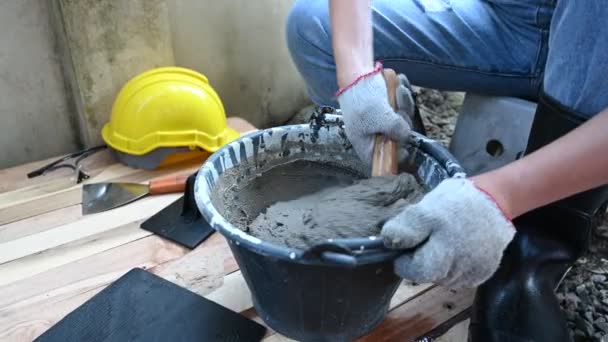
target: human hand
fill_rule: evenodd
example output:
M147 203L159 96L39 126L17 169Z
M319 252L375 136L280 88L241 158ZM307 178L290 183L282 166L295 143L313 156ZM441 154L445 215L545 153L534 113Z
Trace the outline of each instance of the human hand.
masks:
M392 109L389 103L386 84L381 72L381 68L379 66L372 74L361 77L352 84L339 92L338 101L343 114L346 134L358 155L367 164L371 165L374 138L376 134L382 134L401 145L405 144L410 133L415 109L415 105L410 84L406 77L400 73L398 77L399 83L396 90L397 113ZM400 159L404 158L406 154L400 153Z
M381 234L387 247L395 249L415 249L406 252L397 258L394 263L395 273L405 279L421 283L430 282L453 288L475 287L489 279L498 267L504 251L515 234L515 229L513 225L490 195L477 187L468 178L446 179L434 189L423 197L421 201L408 207L384 224Z

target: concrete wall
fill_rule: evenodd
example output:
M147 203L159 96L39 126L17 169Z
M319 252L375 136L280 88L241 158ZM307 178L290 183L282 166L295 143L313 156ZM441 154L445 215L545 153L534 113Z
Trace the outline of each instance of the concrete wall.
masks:
M170 36L167 0L59 0L58 19L63 27L67 51L65 61L70 67L71 77L70 81L73 86L75 102L81 119L81 134L86 145L94 145L103 143L100 132L104 124L108 121L114 100L121 87L132 77L151 68L174 64Z
M222 99L228 114L241 116L249 120L259 127L282 124L309 101L305 93L303 83L290 59L285 40L285 21L293 0L225 0L221 1L201 0L168 0L174 54L177 65L194 69L205 74Z
M100 131L109 118L114 100L121 87L132 77L146 70L160 66L177 65L194 69L205 74L222 99L228 115L240 115L260 127L283 124L298 110L309 103L302 81L290 59L285 40L285 20L293 1L279 0L51 0L0 0L0 147L0 168L51 156L102 143Z
M54 32L51 24L49 2L37 0L0 0L0 168L61 154L78 148L78 134L73 111L68 104Z

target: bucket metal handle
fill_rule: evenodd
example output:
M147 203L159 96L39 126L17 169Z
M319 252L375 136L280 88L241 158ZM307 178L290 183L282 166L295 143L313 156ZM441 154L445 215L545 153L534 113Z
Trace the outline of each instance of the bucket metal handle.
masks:
M330 241L344 246L353 251L379 250L385 250L387 249L384 244L383 239L378 237L372 236L373 237L361 238L354 238L334 239Z
M332 239L315 245L311 247L302 254L302 258L307 259L320 259L329 263L347 267L356 267L359 263L357 257L365 252L368 253L372 251L386 251L382 238L370 237L367 238Z

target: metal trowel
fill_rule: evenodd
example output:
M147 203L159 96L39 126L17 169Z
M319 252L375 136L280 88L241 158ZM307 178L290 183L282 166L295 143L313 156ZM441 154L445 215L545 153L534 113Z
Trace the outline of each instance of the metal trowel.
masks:
M194 188L197 172L188 177L186 184L186 188L183 196L142 223L140 227L153 233L159 236L172 241L190 249L193 249L208 238L215 231L211 226L202 216L195 201Z
M82 214L85 215L102 212L108 210L130 203L148 195L153 195L184 192L188 174L172 175L152 180L148 184L134 183L116 183L112 182L87 184L83 185L82 198Z

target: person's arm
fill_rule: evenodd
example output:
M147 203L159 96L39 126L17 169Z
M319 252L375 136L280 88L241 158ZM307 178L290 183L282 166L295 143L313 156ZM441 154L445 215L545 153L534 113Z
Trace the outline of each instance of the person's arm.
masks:
M381 232L386 246L392 248L412 251L405 253L395 261L395 272L403 278L421 283L433 282L452 287L475 287L489 279L498 267L504 251L515 235L516 228L510 220L531 210L587 190L608 184L608 108L601 113L564 136L523 158L496 170L479 175L472 178L448 178L423 197L419 202L407 207L384 224Z
M399 113L395 113L388 101L386 84L381 72L380 65L374 65L373 42L373 28L371 16L371 0L329 0L332 36L332 45L336 67L336 74L338 89L336 95L342 113L345 126L345 131L354 149L362 160L371 165L373 146L373 140L376 134L381 134L397 142L406 142L409 134L411 127L405 119L412 115L408 110L413 109L413 99L409 82L405 77L400 78L400 84L397 88L396 95L400 108Z
M330 0L330 12L332 31L332 44L337 71L337 81L340 88L345 87L354 81L359 76L369 72L373 69L373 44L371 14L371 0Z
M496 170L473 177L473 181L480 187L493 195L501 207L511 219L534 209L570 196L608 183L608 108L568 134L521 159Z

